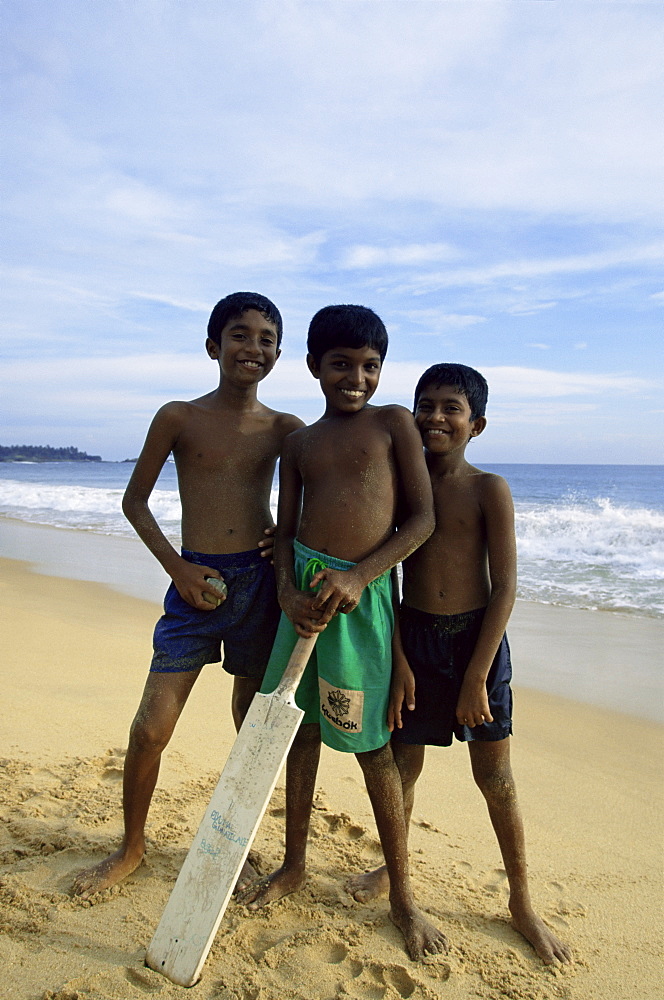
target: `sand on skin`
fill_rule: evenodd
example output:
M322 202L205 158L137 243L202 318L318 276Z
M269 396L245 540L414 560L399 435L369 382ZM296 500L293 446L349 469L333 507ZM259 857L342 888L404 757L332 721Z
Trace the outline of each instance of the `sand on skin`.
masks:
M505 878L481 797L471 782L465 747L430 751L416 802L412 835L412 860L416 895L453 942L449 956L427 965L411 964L388 917L385 899L359 906L342 890L345 873L376 864L379 848L359 770L352 756L324 753L312 829L308 888L264 912L250 913L231 903L195 994L202 1000L326 1000L334 998L519 998L587 1000L654 1000L661 995L661 726L517 687L515 770L527 826L533 896L545 920L573 946L578 962L569 970L545 969L507 922ZM142 965L145 950L232 741L228 680L219 667L208 667L191 697L166 758L149 822L150 849L147 862L124 883L87 905L68 895L74 872L109 852L121 831L120 786L127 732L144 680L157 605L115 593L103 586L37 575L20 562L0 560L3 625L0 809L0 976L6 1000L137 1000L151 994L169 999L183 991ZM516 662L531 654L570 658L573 635L542 636L545 620L535 630L516 627L511 636ZM277 788L255 845L265 872L277 864L281 854L283 791ZM601 617L587 612L586 641L602 657ZM639 622L622 619L637 670Z

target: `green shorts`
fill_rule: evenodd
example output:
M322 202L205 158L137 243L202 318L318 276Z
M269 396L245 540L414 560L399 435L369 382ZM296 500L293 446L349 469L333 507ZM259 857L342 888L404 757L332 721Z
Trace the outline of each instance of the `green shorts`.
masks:
M386 724L392 665L391 645L394 622L390 570L365 587L358 607L348 614L337 614L319 636L296 694L296 704L306 712L302 723L320 723L322 740L327 746L340 751L358 753L380 748L390 740L390 733ZM271 693L279 682L298 637L290 620L282 613L276 637L261 689L263 693ZM295 579L299 589L307 590L312 577L322 568L350 570L355 564L313 550L294 540Z

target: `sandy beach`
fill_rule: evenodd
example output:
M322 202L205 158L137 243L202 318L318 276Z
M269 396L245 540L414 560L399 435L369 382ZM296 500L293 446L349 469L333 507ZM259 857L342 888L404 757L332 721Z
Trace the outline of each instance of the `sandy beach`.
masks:
M428 964L411 963L387 915L387 900L358 905L343 891L346 874L373 866L381 854L357 763L349 756L324 752L311 837L309 883L304 890L257 914L231 903L199 983L189 994L202 1000L337 1000L513 998L517 1000L655 1000L661 996L662 738L657 691L647 690L639 702L608 687L596 700L611 699L624 713L589 704L606 660L637 680L664 641L664 625L657 621L519 603L510 634L517 676L513 759L526 825L533 897L544 919L575 950L573 967L545 967L507 922L505 875L483 801L472 781L465 747L430 750L416 801L411 839L414 884L418 899L451 940L451 953ZM186 993L143 965L144 953L233 740L227 677L218 665L206 668L186 708L164 762L148 826L150 849L144 865L125 882L85 903L70 896L73 875L114 848L121 832L121 776L128 729L145 679L158 603L119 593L107 585L34 572L26 561L0 559L3 627L0 808L0 956L3 996L10 1000L137 1000L151 994L169 999ZM277 788L254 846L261 869L268 872L281 859L284 791ZM582 691L577 702L547 692L546 673L552 665ZM518 684L522 672L532 686Z

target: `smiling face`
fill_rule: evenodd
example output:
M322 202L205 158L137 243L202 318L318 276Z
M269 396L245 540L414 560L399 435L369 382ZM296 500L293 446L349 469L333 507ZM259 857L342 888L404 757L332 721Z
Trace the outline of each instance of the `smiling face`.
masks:
M454 386L446 385L435 387L430 385L424 386L418 398L415 415L424 446L433 455L451 455L459 449L464 449L470 439L480 434L486 425L486 419L482 416L471 420L471 408L465 395Z
M262 379L272 370L280 353L277 344L278 337L275 325L255 309L248 309L239 316L229 321L222 329L219 344L208 338L206 342L206 348L211 359L218 360L224 377L241 385L256 383Z
M381 364L380 354L376 349L366 346L358 348L338 347L325 352L318 366L312 356L308 354L307 361L310 371L319 381L327 402L327 412L352 413L357 412L365 406L376 390L380 378Z

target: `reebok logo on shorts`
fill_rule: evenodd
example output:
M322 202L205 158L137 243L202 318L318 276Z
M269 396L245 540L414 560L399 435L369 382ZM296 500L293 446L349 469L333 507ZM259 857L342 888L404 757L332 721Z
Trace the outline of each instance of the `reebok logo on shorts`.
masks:
M324 718L339 730L350 733L358 733L362 731L362 721L364 697L364 691L349 690L333 687L321 677L319 677L320 705L320 711Z

